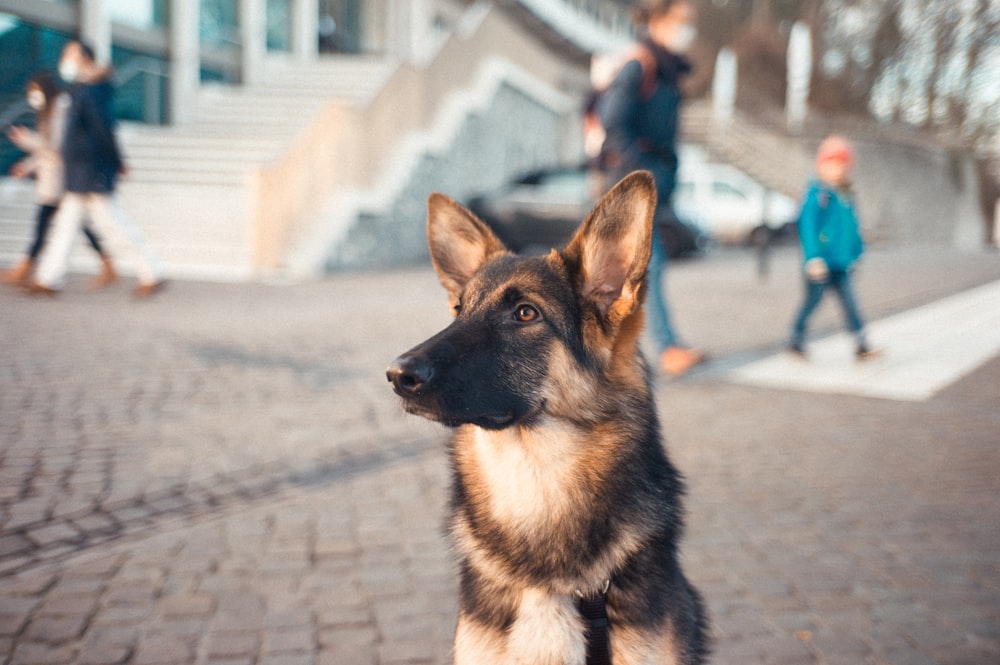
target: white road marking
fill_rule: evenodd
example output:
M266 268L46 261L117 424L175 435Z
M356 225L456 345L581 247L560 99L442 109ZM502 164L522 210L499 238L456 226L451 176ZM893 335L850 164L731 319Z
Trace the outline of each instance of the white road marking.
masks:
M940 390L973 371L985 362L1000 353L1000 280L869 324L868 337L874 347L885 349L882 356L861 363L854 360L854 338L846 332L811 342L808 347L808 361L786 352L768 357L734 370L728 378L739 383L814 392L848 394L911 401L926 401Z

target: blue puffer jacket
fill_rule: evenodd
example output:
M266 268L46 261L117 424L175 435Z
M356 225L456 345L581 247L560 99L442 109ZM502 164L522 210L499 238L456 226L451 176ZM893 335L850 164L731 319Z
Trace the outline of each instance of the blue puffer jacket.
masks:
M110 193L114 190L118 174L122 166L122 160L114 132L116 123L113 107L113 86L108 80L74 85L69 92L71 102L67 114L62 150L65 170L66 191L82 193Z
M641 44L651 62L645 66L637 59L628 61L598 102L597 110L606 133L604 148L609 166L615 175L619 177L632 170L645 169L652 171L655 178L660 202L668 205L676 183L678 114L682 98L678 85L679 79L690 71L690 66L685 59L646 39Z
M848 191L835 189L819 181L811 181L803 201L798 226L798 231L805 261L818 257L823 259L830 270L847 270L862 255L864 247L854 207L853 195Z

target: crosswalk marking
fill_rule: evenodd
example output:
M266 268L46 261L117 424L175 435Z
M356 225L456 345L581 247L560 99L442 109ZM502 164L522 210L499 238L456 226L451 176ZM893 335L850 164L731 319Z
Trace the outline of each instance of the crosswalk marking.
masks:
M885 349L882 356L863 362L855 362L853 337L844 332L810 343L808 360L803 360L788 353L777 354L748 364L732 371L728 377L737 383L815 392L846 394L922 402L1000 353L1000 280L872 323L868 327L868 335L874 346Z

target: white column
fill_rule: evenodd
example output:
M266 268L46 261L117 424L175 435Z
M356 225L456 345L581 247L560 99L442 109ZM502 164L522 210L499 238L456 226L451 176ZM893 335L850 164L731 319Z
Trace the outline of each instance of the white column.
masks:
M796 22L791 30L787 55L786 110L787 125L790 131L797 132L802 131L808 110L808 100L812 70L812 41L809 27L804 22Z
M730 47L722 47L717 56L712 89L713 121L721 125L728 124L732 119L734 111L737 89L738 71L736 54Z
M318 52L318 0L292 0L292 12L291 45L293 54L299 59L308 60L314 59Z
M170 0L169 11L169 99L168 120L173 124L183 124L191 121L197 116L197 94L200 83L199 5L199 0Z
M112 42L110 17L106 0L81 0L79 6L79 20L81 37L94 49L96 60L101 63L111 63L111 48Z
M242 50L241 57L241 79L243 84L249 84L259 79L266 52L266 0L240 0L239 7L240 14L239 19Z

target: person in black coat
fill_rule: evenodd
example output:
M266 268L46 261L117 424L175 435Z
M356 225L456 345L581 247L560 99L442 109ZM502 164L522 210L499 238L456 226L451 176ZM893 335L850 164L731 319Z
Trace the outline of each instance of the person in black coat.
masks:
M59 74L69 85L70 105L66 115L64 136L61 151L65 172L65 194L53 224L52 237L37 269L37 280L30 289L37 293L56 293L62 286L73 241L85 216L89 216L103 238L107 238L113 247L130 250L139 282L135 292L136 297L145 297L159 290L163 284L156 258L139 229L116 203L113 197L119 176L127 171L116 137L116 121L113 104L114 93L110 69L96 64L93 49L79 41L71 41L64 47L59 64Z
M691 69L684 55L694 38L695 9L690 0L645 0L636 7L636 19L645 34L641 42L632 49L628 60L598 103L598 113L606 133L601 160L616 181L633 170L643 169L651 171L656 181L658 198L656 220L674 219L671 201L676 182L678 162L677 145L679 110L682 99L679 82ZM659 348L659 369L666 373L678 376L705 358L701 351L681 344L671 322L664 283L668 254L659 233L654 233L649 269L647 307L650 330Z

